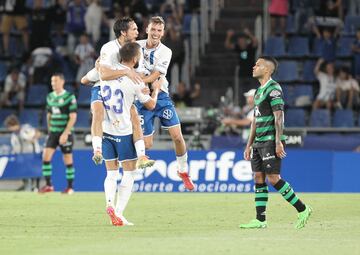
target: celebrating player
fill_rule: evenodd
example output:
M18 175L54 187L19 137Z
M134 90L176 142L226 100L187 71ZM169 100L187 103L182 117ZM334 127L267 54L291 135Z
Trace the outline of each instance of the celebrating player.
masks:
M311 207L307 206L299 199L290 185L280 177L281 161L286 155L284 148L284 144L285 136L283 135L284 123L284 103L282 90L279 84L271 78L277 67L277 62L274 58L265 56L259 58L253 68L253 77L257 79L261 85L256 91L255 100L254 118L252 121L250 133L244 153L244 158L251 161L252 169L254 173L255 193L256 218L247 224L241 224L239 228L263 228L267 227L266 216L266 207L268 199L268 187L265 180L267 178L268 182L292 205L298 210L298 220L295 227L299 229L304 227L312 212Z
M131 109L136 96L141 103L150 110L155 108L158 93L161 81L154 82L152 96L146 95L141 92L141 89L145 87L145 83L136 84L126 76L112 80L101 81L101 92L103 99L106 114L103 124L103 155L107 171L107 175L104 183L104 187L106 199L107 212L111 219L113 225L119 226L124 225L134 225L127 221L123 215L125 209L131 195L136 167L136 159L137 157L133 141L133 130L131 118ZM135 42L125 44L120 50L121 60L121 64L117 63L114 67L117 69L131 69L138 64L141 54L139 45ZM118 190L118 196L116 205L116 209L114 212L114 203L117 186L117 181L119 173L119 161L121 162L123 170L123 175Z
M93 159L96 164L102 163L102 130L101 123L104 117L104 109L100 92L100 87L98 81L100 77L103 80L110 80L124 76L126 76L137 83L143 82L140 77L133 69L114 70L113 67L120 62L119 49L128 42L135 41L138 35L137 25L131 18L123 18L116 21L113 28L117 39L114 40L107 43L102 47L100 52L99 69L100 72L98 74L95 68L89 71L87 75L82 78L81 82L84 84L91 82L95 83L91 92L91 105L93 117L91 131L92 129L92 141L94 153ZM155 163L155 161L148 159L145 154L145 147L140 122L135 106L131 107L131 115L134 131L134 141L137 154L138 157L137 168L143 168L151 166Z
M168 82L165 77L167 72L167 69L171 60L172 52L173 51L160 42L164 34L165 23L162 17L156 16L157 17L152 17L146 31L148 35L146 40L142 40L138 41L142 49L144 56L144 67L150 74L142 79L146 83L152 83L161 77L164 81L161 85L161 91L159 94L156 107L153 111L146 109L141 103L137 103L137 108L142 119L145 144L147 149L152 147L154 130L154 120L156 116L160 119L162 127L168 129L175 147L176 158L178 163L178 174L181 178L185 187L189 190L194 190L194 185L188 174L187 151L185 142L182 133L179 119L172 101L169 96L168 87Z
M66 178L68 183L67 188L62 192L66 194L71 194L74 192L73 187L73 182L75 174L75 170L73 166L73 162L72 149L74 140L72 135L73 127L76 121L77 113L77 105L75 95L65 90L64 87L65 80L63 74L57 73L52 75L51 80L53 91L48 94L47 99L47 115L48 135L43 153L43 166L42 164L43 175L46 181L46 185L40 189L40 193L52 192L54 189L51 182L52 168L51 161L57 146L60 146L63 156L63 160L66 166Z

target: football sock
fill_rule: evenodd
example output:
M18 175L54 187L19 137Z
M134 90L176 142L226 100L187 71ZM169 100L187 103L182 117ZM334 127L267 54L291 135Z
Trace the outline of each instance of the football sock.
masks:
M144 140L141 139L141 140L136 141L134 145L135 145L136 153L138 158L145 155L145 145Z
M181 156L176 156L176 159L179 167L179 171L182 172L188 172L188 161L187 163L188 157L187 152L184 152L186 153Z
M264 221L266 220L266 207L268 200L268 187L266 183L262 183L260 184L256 183L255 186L255 197L256 215L256 219L263 222Z
M135 175L135 171L123 171L123 174L122 179L119 185L118 186L118 193L116 207L116 211L117 215L122 215L126 207L132 193L132 190L134 182Z
M104 182L104 188L106 200L106 205L114 207L114 203L117 187L117 182L118 174L119 174L118 170L108 170L107 173L107 175Z
M68 165L66 165L66 177L68 184L68 188L73 188L73 182L75 175L75 170L72 164Z
M51 180L52 172L52 167L51 163L47 161L43 161L42 167L42 171L44 178L45 176L46 185L51 186L52 186Z
M305 206L302 202L297 196L292 188L289 183L288 183L282 179L280 179L274 186L274 187L283 197L286 200L292 205L295 207L298 212L301 212L305 210Z

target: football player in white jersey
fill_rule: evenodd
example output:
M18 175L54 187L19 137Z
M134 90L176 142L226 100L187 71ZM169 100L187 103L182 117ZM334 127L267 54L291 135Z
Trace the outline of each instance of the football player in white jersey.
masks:
M118 70L114 70L113 66L119 63L119 50L124 43L135 41L138 35L137 26L133 20L129 18L123 18L116 21L113 28L117 39L111 41L102 46L100 53L99 68L98 78L93 68L87 75L83 77L82 82L84 85L90 82L95 82L91 92L91 105L93 117L92 126L92 141L94 153L93 159L96 164L102 163L102 131L101 122L104 116L104 109L100 92L100 87L96 82L99 78L102 80L107 80L125 76L137 83L143 82L135 70L126 69ZM132 107L132 116L134 132L134 141L138 157L137 168L144 168L154 165L155 161L148 159L145 153L145 147L139 117L135 107Z
M169 130L169 133L173 141L175 149L176 157L178 164L178 175L182 180L186 189L190 190L194 190L194 185L188 174L187 151L185 142L182 133L179 119L173 103L169 95L168 88L168 82L165 77L167 72L167 69L171 60L172 52L168 47L161 43L161 39L164 34L165 23L162 17L156 16L151 18L146 31L148 35L146 40L141 40L137 41L140 45L142 49L144 57L144 66L149 75L142 79L146 83L152 83L160 78L164 81L161 85L161 90L158 96L157 104L154 110L150 111L144 107L141 103L136 103L137 108L142 120L145 144L147 149L152 147L154 130L154 120L156 116L160 119L162 127Z
M147 109L151 110L155 108L161 80L153 83L153 91L151 96L147 94L143 94L141 90L145 87L145 83L135 84L128 76L123 76L112 80L101 81L101 93L103 100L105 111L105 116L102 124L103 130L103 155L107 171L107 175L104 183L104 187L106 199L107 212L111 219L113 225L119 226L124 225L133 225L124 218L123 213L131 195L135 174L137 158L135 147L133 141L133 130L131 118L131 110L136 96ZM121 64L119 63L115 66L116 70L125 69L131 69L138 64L141 55L140 46L135 42L125 44L120 50L121 58ZM120 161L123 169L123 174L120 185L116 186L119 175L119 163ZM117 187L118 187L118 195L116 204L116 208L114 211L115 197Z

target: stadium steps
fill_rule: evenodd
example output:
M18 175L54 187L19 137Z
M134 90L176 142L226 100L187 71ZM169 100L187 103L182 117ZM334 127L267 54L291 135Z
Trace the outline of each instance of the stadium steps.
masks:
M211 32L210 37L210 41L206 48L206 52L200 59L200 64L197 68L193 80L194 81L200 82L203 88L206 88L206 93L201 93L200 99L196 102L202 105L208 105L212 103L219 103L220 97L224 95L228 87L234 87L234 74L237 61L236 54L232 51L224 48L224 43L226 35L226 31L229 29L234 29L237 33L242 31L247 26L253 33L256 16L262 14L262 1L254 0L245 0L241 1L235 0L225 0L225 4L220 13L220 18L215 25L215 31Z

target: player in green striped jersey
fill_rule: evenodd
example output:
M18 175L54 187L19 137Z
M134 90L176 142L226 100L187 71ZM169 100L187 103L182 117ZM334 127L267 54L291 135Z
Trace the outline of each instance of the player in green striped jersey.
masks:
M294 191L288 183L280 177L281 161L287 155L284 149L285 137L283 134L284 124L284 104L283 93L280 85L270 77L276 70L278 64L274 58L263 56L258 59L253 69L253 77L259 80L261 86L256 91L254 99L255 101L254 118L251 125L250 135L244 153L244 158L251 161L252 169L254 173L256 218L247 224L241 224L239 228L263 228L267 227L266 216L266 207L268 199L268 187L266 183L266 179L289 203L295 207L298 212L298 219L294 227L299 229L304 227L312 211L311 207L304 204L297 196Z
M73 182L75 174L75 170L73 166L73 162L72 149L74 140L72 134L77 115L77 102L74 94L65 90L64 88L65 80L63 74L57 73L52 75L51 80L51 84L54 92L49 93L47 97L47 115L48 135L43 153L43 175L46 181L46 185L38 192L43 193L55 191L51 182L52 170L51 160L58 145L60 146L63 156L63 160L66 167L66 178L68 183L67 188L62 192L66 194L71 194L74 192L73 187Z

